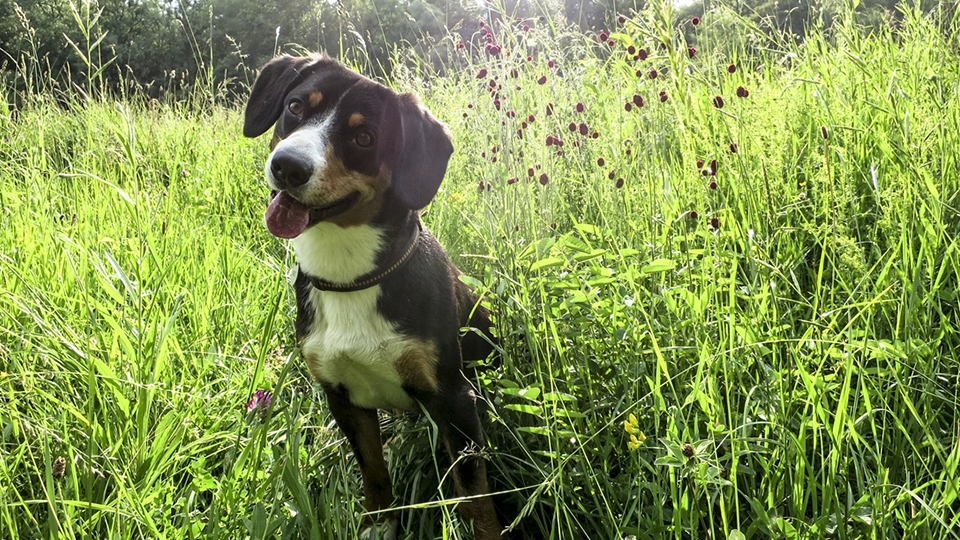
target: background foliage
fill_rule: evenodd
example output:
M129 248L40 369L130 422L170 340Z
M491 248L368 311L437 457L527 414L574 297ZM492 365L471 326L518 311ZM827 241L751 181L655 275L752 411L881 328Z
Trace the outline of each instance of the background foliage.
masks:
M957 538L960 527L960 338L957 331L960 213L960 24L951 6L902 6L881 21L853 6L836 7L797 36L772 19L745 15L744 5L693 7L697 20L662 2L587 32L572 15L510 17L505 6L437 39L436 48L397 48L389 77L398 89L415 91L452 130L456 150L444 185L423 217L497 314L504 362L476 378L488 412L489 463L498 506L516 538ZM362 513L356 466L298 355L293 338L288 246L265 232L262 169L268 142L240 137L241 113L230 92L243 96L244 77L228 82L210 68L166 75L152 86L121 72L99 29L108 16L82 3L64 25L72 68L62 71L28 39L4 85L11 102L0 102L0 434L0 538L355 538ZM454 509L447 464L432 425L423 415L383 415L386 449L408 539L468 537ZM201 66L229 65L217 43L210 26L191 19L183 56ZM373 75L378 68L366 37L346 44L339 54ZM247 412L245 402L260 387L274 392L272 407Z

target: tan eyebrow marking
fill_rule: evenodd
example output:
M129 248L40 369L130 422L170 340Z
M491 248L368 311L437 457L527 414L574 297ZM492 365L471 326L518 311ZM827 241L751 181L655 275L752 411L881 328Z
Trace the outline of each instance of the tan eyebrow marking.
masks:
M364 122L364 118L362 114L358 112L354 112L349 118L348 123L349 127L354 128L360 126Z
M322 101L323 97L322 93L318 91L312 92L309 96L309 101L311 106L315 107Z

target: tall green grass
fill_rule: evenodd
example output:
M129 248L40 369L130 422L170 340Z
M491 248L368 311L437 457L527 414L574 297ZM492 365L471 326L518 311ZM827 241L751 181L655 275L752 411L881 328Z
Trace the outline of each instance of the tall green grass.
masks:
M663 4L610 29L611 46L550 21L488 26L501 54L451 47L448 77L433 77L425 66L395 69L395 87L416 92L451 128L457 148L445 184L423 217L495 310L503 347L503 365L478 376L487 402L491 484L514 538L957 538L960 524L957 292L960 173L960 73L956 22L904 9L901 25L865 33L851 16L828 33L814 29L802 45L763 32L721 7L707 13L693 32ZM287 270L294 258L261 224L266 195L261 176L267 143L242 139L236 109L100 99L66 102L41 93L0 118L0 508L1 538L354 538L362 511L356 465L295 351ZM408 538L466 538L433 424L420 415L384 416L387 454ZM267 414L245 412L244 403L258 387L276 394ZM642 62L627 56L629 46L650 52ZM644 107L624 105L642 95Z

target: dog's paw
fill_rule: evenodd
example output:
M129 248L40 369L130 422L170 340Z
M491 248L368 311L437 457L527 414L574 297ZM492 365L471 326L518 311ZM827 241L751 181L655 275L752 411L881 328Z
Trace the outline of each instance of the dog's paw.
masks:
M383 522L375 523L364 528L360 535L360 540L396 540L399 526L399 520L395 518Z

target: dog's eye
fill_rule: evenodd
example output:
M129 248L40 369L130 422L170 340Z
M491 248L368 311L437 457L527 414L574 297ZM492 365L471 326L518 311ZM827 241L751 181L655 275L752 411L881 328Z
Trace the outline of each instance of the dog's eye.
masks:
M287 110L294 115L299 116L303 113L303 103L298 99L292 99L287 106Z
M372 146L374 142L373 135L368 131L362 131L355 136L354 141L359 147L364 148L368 148Z

